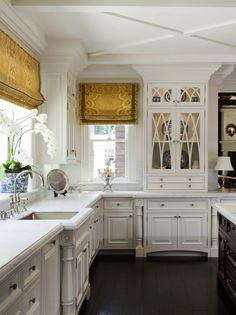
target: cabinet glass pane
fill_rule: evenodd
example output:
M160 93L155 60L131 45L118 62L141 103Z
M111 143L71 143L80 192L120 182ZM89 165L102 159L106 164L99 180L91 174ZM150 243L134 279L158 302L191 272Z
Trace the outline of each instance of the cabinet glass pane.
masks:
M168 103L173 101L173 90L171 88L161 87L156 86L151 88L151 102L154 103L163 103L167 102Z
M201 94L200 96L201 91L200 87L181 87L179 91L179 101L182 103L193 103L200 102L201 98Z
M173 128L172 124L173 122L172 118L171 113L152 113L152 119L151 123L152 137L151 147L152 157L152 169L172 169L173 154L172 137Z
M201 153L200 132L200 112L196 113L181 113L178 123L179 141L177 141L179 145L180 158L178 164L179 162L178 169L200 169L200 157Z

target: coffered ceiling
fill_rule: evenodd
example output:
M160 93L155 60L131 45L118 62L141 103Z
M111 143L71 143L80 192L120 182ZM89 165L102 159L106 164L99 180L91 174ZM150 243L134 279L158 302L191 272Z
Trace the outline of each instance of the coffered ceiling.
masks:
M16 12L25 22L38 28L43 34L47 43L58 41L80 42L85 49L90 64L116 64L180 62L215 62L236 64L236 1L204 0L176 0L142 1L90 0L86 1L70 0L41 1L37 0L11 0L11 4Z

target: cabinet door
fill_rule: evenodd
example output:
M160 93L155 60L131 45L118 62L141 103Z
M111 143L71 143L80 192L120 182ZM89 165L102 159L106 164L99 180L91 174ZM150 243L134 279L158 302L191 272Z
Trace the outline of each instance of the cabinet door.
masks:
M204 111L200 110L193 111L185 110L187 111L178 110L176 113L176 119L175 123L176 127L175 130L176 134L175 138L176 154L176 172L187 172L191 171L191 173L202 171L204 170Z
M59 247L57 239L52 241L43 248L42 253L42 283L42 314L46 315L50 314L51 315L59 315L60 313L60 266Z
M81 303L84 293L87 288L89 284L89 249L88 244L87 242L83 249L78 255L76 258L75 275L75 288L76 304L77 306Z
M76 161L78 157L77 156L78 136L79 132L78 129L78 125L76 109L76 104L71 102L68 102L67 107L67 160L73 162L71 161Z
M182 106L192 106L197 105L195 106L204 105L205 102L204 97L204 85L200 84L191 84L193 85L185 84L180 84L176 85L176 103Z
M172 111L151 111L151 109L148 113L148 167L148 172L173 172L175 168L175 148L173 144L173 137L175 134L173 129L173 125L174 115Z
M104 246L106 247L123 249L124 248L133 248L133 214L131 213L105 213L104 216Z
M41 315L42 313L40 307L42 306L40 302L40 281L38 280L24 295L24 314L27 315ZM57 314L55 313L49 313L52 314Z
M159 83L150 83L152 84L148 84L148 89L147 94L148 92L148 105L154 106L158 105L159 106L167 106L171 104L174 104L174 102L176 99L176 90L175 86L168 85Z
M148 248L154 248L157 250L162 250L164 249L173 250L177 248L177 217L175 213L163 213L159 212L161 213L154 213L148 214L147 232L148 240Z
M207 247L207 214L199 213L179 213L178 216L178 248L181 249L192 249L190 250L205 248Z

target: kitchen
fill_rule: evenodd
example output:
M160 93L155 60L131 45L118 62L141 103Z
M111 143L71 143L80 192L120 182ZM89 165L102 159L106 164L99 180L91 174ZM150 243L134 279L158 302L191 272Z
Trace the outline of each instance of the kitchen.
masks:
M47 114L47 127L56 134L57 154L52 158L47 154L44 142L38 136L36 142L29 139L34 164L47 176L51 170L60 169L63 177L69 179L69 193L54 199L51 192L41 188L39 176L33 176L31 190L27 195L28 200L13 200L12 207L38 212L76 212L80 214L66 220L61 219L35 220L31 223L24 220L3 220L4 229L13 224L18 233L27 226L31 229L38 224L41 234L32 236L32 244L23 243L21 253L20 246L3 261L3 280L15 268L21 284L2 304L3 315L23 296L26 300L30 289L35 290L42 304L30 303L38 314L48 314L48 309L53 308L43 292L55 281L55 298L58 302L50 314L59 314L62 307L62 314L73 314L79 310L83 302L90 294L90 286L87 276L88 270L99 250L114 252L121 251L132 253L139 258L168 258L169 253L178 256L185 254L200 259L218 257L218 225L216 204L235 203L236 197L235 192L223 187L219 192L216 166L217 158L224 156L227 161L227 151L234 151L235 135L228 135L223 131L218 135L218 93L231 93L235 91L235 50L233 34L235 5L226 0L223 7L216 1L208 5L194 1L186 7L186 0L178 1L175 8L169 1L141 2L135 7L132 0L121 6L117 0L110 5L106 1L102 4L97 1L88 4L75 1L66 4L61 0L49 5L48 1L2 0L1 5L1 29L17 50L23 49L31 59L40 63L40 77L38 83L38 105L33 97L29 103L42 114ZM112 101L118 99L116 111L106 120L106 128L97 128L101 123L98 112L92 117L86 107L89 102L102 98L99 110L107 109L110 105L102 106L111 96L105 93L112 86ZM28 251L31 247L32 260L40 256L41 267L34 270L28 284L21 279L21 270L31 256ZM117 112L123 104L116 88L122 90L132 106L128 117ZM7 210L11 207L8 195L1 193L1 210ZM103 174L107 166L113 179L104 190ZM235 120L224 122L235 116L223 114L220 120L221 125L235 124ZM72 282L76 271L84 273L82 284ZM49 195L35 209L39 193ZM78 101L80 114L83 107L85 120L91 119L89 124L78 118ZM225 172L232 170L231 166L220 165L218 170ZM219 140L228 143L229 150L218 145ZM52 280L47 279L47 270L53 270ZM109 163L99 157L99 152L103 152ZM6 262L18 258L14 266ZM104 112L101 116L104 123Z

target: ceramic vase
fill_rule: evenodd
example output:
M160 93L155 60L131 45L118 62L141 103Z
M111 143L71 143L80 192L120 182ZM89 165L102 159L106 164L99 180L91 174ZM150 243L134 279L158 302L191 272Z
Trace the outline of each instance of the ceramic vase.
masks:
M1 192L4 193L14 193L14 184L16 176L20 173L5 173L5 175L2 181L1 186ZM24 193L27 192L28 183L29 175L30 174L26 173L19 176L16 183L16 192L20 193Z

